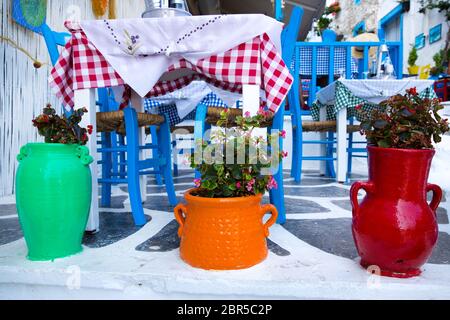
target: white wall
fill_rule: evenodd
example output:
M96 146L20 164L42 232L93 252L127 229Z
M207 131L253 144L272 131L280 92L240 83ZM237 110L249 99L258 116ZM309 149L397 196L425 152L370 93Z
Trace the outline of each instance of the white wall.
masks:
M40 140L35 129L32 125L31 119L49 102L56 106L59 105L49 88L47 83L50 67L45 65L39 69L34 68L30 59L4 42L0 40L0 174L0 196L14 193L14 178L17 165L16 156L21 146L27 143ZM10 38L28 51L40 61L46 62L50 61L44 41L42 37L16 24L12 19L12 0L2 0L0 7L1 26L0 31L2 36ZM81 19L93 19L91 8L91 1L83 0L48 0L47 15L47 22L53 30L64 31L63 21L78 12ZM117 18L134 17L139 17L144 10L144 0L117 0Z
M404 40L403 44L404 48L403 58L404 64L404 68L403 72L407 74L407 61L410 49L415 42L415 37L423 32L426 37L426 43L424 48L418 50L418 59L416 63L418 65L424 65L428 64L435 65L432 56L445 46L445 40L448 28L444 15L435 10L431 11L427 10L425 15L418 12L420 8L420 4L418 0L411 0L410 11L405 13L403 17L403 34ZM378 15L378 21L399 4L396 0L380 0L380 3ZM442 39L430 45L428 37L429 29L442 22Z

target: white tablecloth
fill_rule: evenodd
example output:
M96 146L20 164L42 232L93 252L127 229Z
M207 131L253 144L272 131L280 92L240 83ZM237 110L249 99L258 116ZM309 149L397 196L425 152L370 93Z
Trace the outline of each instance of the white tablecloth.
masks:
M279 52L281 52L280 36L283 24L270 17L260 14L238 14L234 15L206 16L173 17L167 18L100 20L81 21L80 24L86 35L124 81L134 89L139 95L143 96L149 92L169 66L183 58L194 63L200 59L224 52L259 35L266 33Z

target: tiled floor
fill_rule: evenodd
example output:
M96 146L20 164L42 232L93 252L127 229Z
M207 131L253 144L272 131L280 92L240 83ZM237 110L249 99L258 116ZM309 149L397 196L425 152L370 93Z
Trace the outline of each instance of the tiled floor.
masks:
M450 240L447 201L443 202L438 212L440 230L438 243L421 277L404 280L380 278L383 285L392 287L387 291L380 291L371 287L372 276L359 267L357 254L351 234L351 213L348 198L349 186L338 184L328 178L320 177L317 172L305 172L301 186L296 183L285 173L285 184L287 219L285 224L272 227L268 245L270 253L267 259L259 265L246 270L221 272L197 270L188 266L178 257L179 240L177 234L178 225L173 218L172 208L167 201L164 186L156 186L153 179L149 179L144 207L149 222L141 228L135 226L131 216L126 187L115 188L111 208L102 208L100 219L100 232L84 236L84 252L74 256L49 262L31 262L25 259L26 249L12 197L0 199L0 297L34 297L34 293L48 297L59 294L68 298L90 295L94 298L110 297L165 298L195 297L204 298L224 297L305 298L372 298L386 297L403 298L402 294L420 296L428 288L442 286L442 271L449 285L438 291L450 298ZM80 267L81 277L80 290L68 290L64 274L72 266ZM183 192L192 186L193 173L186 171L175 178L177 193L181 201ZM414 286L415 293L408 292L410 287ZM354 287L362 289L359 293L354 291ZM361 175L353 179L365 179ZM268 197L264 197L264 202L268 202ZM35 288L27 292L28 287Z

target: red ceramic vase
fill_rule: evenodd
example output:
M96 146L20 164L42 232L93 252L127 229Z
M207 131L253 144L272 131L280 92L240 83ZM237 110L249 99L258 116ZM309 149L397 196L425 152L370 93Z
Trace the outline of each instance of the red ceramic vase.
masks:
M379 268L381 275L404 278L417 276L421 273L420 268L427 260L431 254L437 240L438 232L436 217L436 210L442 198L442 191L439 186L427 183L429 172L434 150L422 150L383 148L368 146L369 180L364 182L360 181L354 183L350 191L353 219L352 228L353 236L363 267L375 266L374 271ZM364 189L367 194L359 205L357 196L360 189ZM428 205L426 196L428 191L433 191L432 201Z

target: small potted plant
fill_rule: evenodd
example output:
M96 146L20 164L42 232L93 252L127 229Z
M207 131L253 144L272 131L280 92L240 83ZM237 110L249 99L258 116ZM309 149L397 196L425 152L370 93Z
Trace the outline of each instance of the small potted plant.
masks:
M420 268L428 259L437 240L438 230L436 219L436 210L441 200L442 192L439 186L427 183L431 162L434 154L433 143L441 142L441 135L450 130L446 119L442 119L437 112L442 109L437 98L433 99L423 98L418 95L415 88L411 88L403 95L396 95L381 103L379 108L368 114L359 109L365 119L361 123L362 132L367 136L369 175L368 181L358 181L353 184L350 191L353 219L352 228L354 240L361 259L361 265L367 267L374 265L380 268L381 275L397 277L412 277L420 274ZM359 189L364 189L366 194L360 205L357 198ZM427 191L433 191L431 203L427 204Z
M47 105L40 114L33 120L33 124L45 139L45 143L29 143L22 147L17 158L19 164L16 175L16 203L20 222L28 248L28 260L51 260L75 254L82 250L81 243L89 212L91 200L91 174L89 165L93 160L84 144L88 141L88 134L93 128L84 129L79 126L82 116L88 110L84 108L73 111L72 115L68 117L59 117L51 106Z
M408 73L411 75L417 75L419 72L419 66L415 65L416 62L418 58L417 50L415 46L413 44L409 53L408 60L408 65L409 65L408 69Z
M217 124L220 128L211 136L211 144L198 140L196 151L191 157L191 166L200 172L201 178L195 180L196 188L188 190L185 195L186 205L180 204L174 209L175 217L179 224L178 234L181 238L180 255L183 260L192 266L204 269L222 270L241 269L255 265L266 258L267 252L266 238L269 234L269 227L275 223L277 216L277 209L269 204L261 205L262 196L266 191L277 186L270 169L277 166L272 163L275 158L278 162L285 153L277 151L275 146L262 137L253 135L253 129L259 127L265 118L265 114L238 116L235 120L236 127L229 128L230 122L227 110L220 112L220 118ZM268 212L272 213L270 218L263 224L263 217ZM272 157L268 156L267 147L272 150ZM272 141L278 141L278 137L272 136Z

